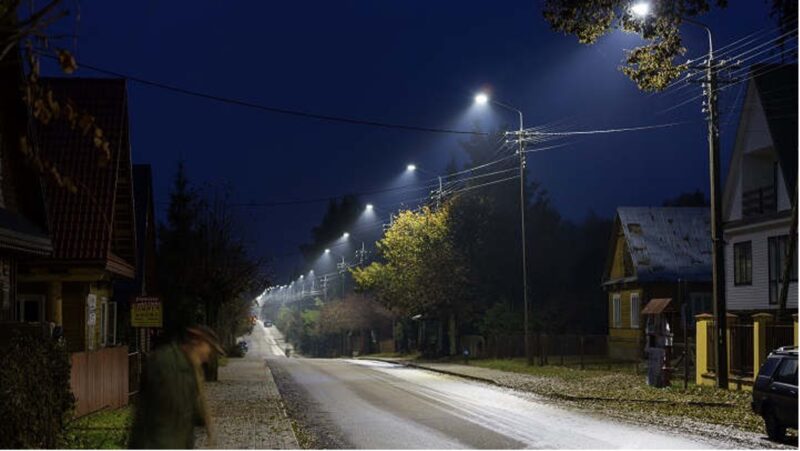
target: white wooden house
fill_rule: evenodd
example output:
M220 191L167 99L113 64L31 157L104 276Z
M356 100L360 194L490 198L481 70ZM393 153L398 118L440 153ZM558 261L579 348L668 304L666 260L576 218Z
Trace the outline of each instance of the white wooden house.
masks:
M788 240L792 203L797 189L798 139L797 95L798 81L797 65L761 65L752 67L751 74L760 74L749 81L741 115L732 158L723 194L723 212L725 251L725 294L728 311L744 318L754 313L764 312L773 313L778 309L783 260ZM797 264L794 263L786 306L796 314L798 302Z

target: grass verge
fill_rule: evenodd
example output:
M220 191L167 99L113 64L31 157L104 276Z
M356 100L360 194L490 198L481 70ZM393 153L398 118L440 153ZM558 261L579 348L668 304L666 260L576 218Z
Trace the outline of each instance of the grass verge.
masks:
M132 407L131 405L115 410L104 410L72 421L65 429L62 446L67 449L126 449L130 425L132 418Z
M548 397L568 401L585 407L610 413L616 412L623 416L643 420L663 421L667 417L676 422L686 418L712 424L735 427L754 432L763 432L763 422L750 408L751 392L722 390L706 386L698 386L691 382L685 390L682 380L674 381L670 387L656 388L646 385L644 374L636 374L632 371L610 371L606 369L579 369L557 366L527 366L524 359L504 360L473 360L470 365L513 373L527 374L534 377L519 379L512 384L503 383L502 377L498 382Z

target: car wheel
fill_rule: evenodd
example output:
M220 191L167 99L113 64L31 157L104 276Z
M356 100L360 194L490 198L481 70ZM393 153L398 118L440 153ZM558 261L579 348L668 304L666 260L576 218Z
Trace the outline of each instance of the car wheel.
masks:
M763 417L765 424L767 434L770 439L778 441L785 438L786 427L782 426L771 409L766 411Z

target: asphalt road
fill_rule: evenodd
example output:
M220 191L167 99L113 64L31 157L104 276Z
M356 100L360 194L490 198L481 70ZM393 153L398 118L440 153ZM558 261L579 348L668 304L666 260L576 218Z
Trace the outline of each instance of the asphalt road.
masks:
M263 348L281 390L301 392L304 411L309 414L311 425L318 433L332 436L323 445L335 447L385 449L408 448L448 449L455 448L670 448L677 449L726 447L724 443L716 443L622 423L571 410L558 408L512 391L462 379L386 363L362 360L287 358L284 354L285 346L279 332L272 326L265 329Z

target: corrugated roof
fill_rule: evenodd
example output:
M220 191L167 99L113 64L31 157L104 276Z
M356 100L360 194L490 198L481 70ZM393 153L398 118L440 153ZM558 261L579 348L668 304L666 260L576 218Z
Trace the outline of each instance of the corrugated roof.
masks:
M49 183L46 194L54 249L53 259L109 261L112 251L112 237L115 215L127 213L115 210L115 201L118 197L117 188L119 179L126 176L122 171L131 172L130 159L127 100L125 80L119 79L77 78L44 78L41 83L52 88L57 100L71 99L79 110L91 113L111 145L111 159L106 165L101 165L101 153L94 145L91 133L86 135L82 134L79 129L73 130L63 121L57 121L46 126L38 126L37 137L43 154L53 162L63 176L69 176L78 188L77 194ZM132 206L129 215L133 216Z
M679 279L689 281L711 281L711 262L710 215L708 207L618 207L617 212L638 281L674 281Z

